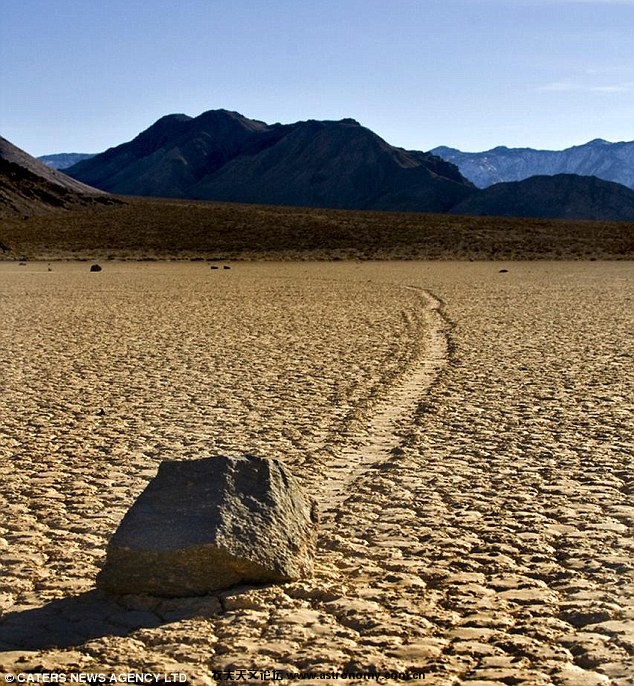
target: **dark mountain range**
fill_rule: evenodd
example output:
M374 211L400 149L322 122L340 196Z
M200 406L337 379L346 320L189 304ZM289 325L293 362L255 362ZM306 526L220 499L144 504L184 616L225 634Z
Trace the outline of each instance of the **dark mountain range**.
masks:
M94 156L94 154L80 153L57 153L54 154L36 157L37 159L49 167L54 169L63 170L85 159L88 159Z
M76 178L107 191L120 194L356 209L429 211L444 212L474 191L473 186L463 178L455 166L433 155L395 148L350 118L339 121L306 121L287 125L277 124L269 125L226 110L213 110L194 118L179 114L164 116L133 140L77 164L66 171Z
M193 118L183 114L171 114L160 119L132 140L78 163L66 171L76 179L109 192L129 195L327 208L429 212L617 220L634 220L630 189L579 175L568 174L536 179L530 183L479 190L461 174L457 167L436 155L394 147L351 118L338 121L304 121L286 125L271 125L224 110L212 110ZM585 159L590 163L590 149L594 150L595 167L603 149L618 150L610 144L596 141L587 146Z
M634 217L634 191L622 185L593 177L568 174L551 176L534 176L522 181L496 184L474 194L452 208L451 214L578 219L626 221L632 221Z
M0 216L25 216L44 213L56 208L70 208L95 204L118 202L114 199L106 197L104 193L45 165L0 136Z
M201 202L196 200L137 197L121 201L47 167L0 137L0 260L58 259L180 259L217 261L223 259L363 259L628 259L632 254L632 230L634 222L587 222L483 216L489 214L564 217L634 218L634 192L620 185L580 176L539 177L516 183L500 184L484 191L466 186L469 194L444 213L361 211L214 202ZM361 194L372 176L374 160L383 165L385 149L399 161L388 168L394 174L419 162L418 155L431 165L438 159L393 148L360 131L361 143L351 139L344 128L363 129L353 122L339 122L341 139L333 138L330 122L314 122L311 130L299 125L275 144L251 153L260 159L264 170L278 171L302 190L305 153L309 169L315 155L327 173L336 175ZM216 185L237 173L246 175L241 192L248 193L252 181L258 193L269 193L274 181L266 173L239 167L244 161L232 155L231 145L249 145L252 151L263 145L255 127L241 132L242 142L230 137L216 148L216 156L198 163L217 168ZM347 159L355 148L370 169L356 187L348 181L348 167L339 168L338 143L347 146ZM398 198L400 181L380 180L384 198ZM167 131L158 127L142 143L151 149ZM430 195L434 203L445 198L433 185ZM271 139L280 135L279 126L268 127ZM225 169L234 164L239 171ZM441 171L446 164L438 160Z
M536 175L572 174L592 176L622 184L630 188L634 188L634 142L625 142L611 143L601 139L597 139L585 144L559 151L539 150L528 148L509 148L502 146L483 152L468 153L449 147L437 147L430 152L458 166L462 174L480 188L485 188L493 184L510 181L518 181Z

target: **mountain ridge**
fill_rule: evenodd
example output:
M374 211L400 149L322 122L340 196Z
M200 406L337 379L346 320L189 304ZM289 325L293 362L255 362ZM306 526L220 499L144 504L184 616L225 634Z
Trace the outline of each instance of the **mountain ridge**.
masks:
M481 206L467 207L455 203L451 209L472 212L470 216L446 213L394 212L311 208L134 197L124 199L100 194L94 189L81 193L66 186L77 183L57 173L52 181L35 173L42 165L1 138L0 153L0 260L55 259L188 259L192 260L263 259L632 259L634 222L586 222L482 216L492 209L499 213L511 206L519 214L522 199L534 197L542 210L550 192L557 214L562 210L561 189L566 185L575 205L580 184L586 184L582 197L596 204L593 194L608 191L608 201L616 200L616 207L622 207L624 191L634 205L634 192L615 184L579 177L532 179L482 191L475 190L462 202L479 202ZM501 207L483 207L483 201L494 202L498 193L507 194ZM401 160L405 166L417 161L403 150Z
M37 159L33 157L4 138L0 136L0 159L7 163L14 164L27 170L36 176L40 177L50 183L57 186L80 193L96 194L100 194L99 190L77 180L57 170L52 169Z
M75 164L80 161L93 157L96 153L80 153L73 152L69 153L55 153L47 155L39 156L36 159L53 169L61 171Z
M555 175L535 175L523 180L495 184L474 194L450 209L451 214L526 217L539 217L547 219L559 219L602 220L608 217L613 221L631 221L634 217L634 192L620 184L600 179L594 176L581 176L573 174L559 174Z
M165 115L130 141L75 165L67 170L70 175L109 192L134 195L350 209L403 209L417 211L444 211L473 191L473 185L464 178L455 166L435 156L392 146L355 120L348 118L336 121L307 120L289 124L267 124L228 110L210 110L194 118L183 115Z
M121 202L109 197L102 191L80 182L55 169L52 169L0 136L0 217L20 216L24 218L36 214L46 214L55 210L116 203Z
M498 145L477 163L490 175L499 174L496 165L499 159L506 159L508 170L520 178L510 186L506 180L479 190L451 160L444 159L453 149L440 147L428 152L403 149L390 144L354 119L301 121L289 124L269 124L226 109L209 110L195 117L180 113L164 115L129 141L79 162L65 171L75 178L112 194L355 210L404 211L627 221L634 219L634 190L622 185L606 186L605 176L619 166L627 169L629 143L613 144L600 139L563 151L535 151L529 148L513 149ZM603 174L578 174L591 166L603 168ZM540 173L527 176L531 165ZM613 157L605 162L605 150Z
M609 142L598 137L584 144L574 146L561 150L541 150L527 147L511 148L500 146L481 152L465 152L445 146L436 147L431 152L458 166L464 176L470 180L479 188L486 188L496 183L525 180L531 176L566 174L576 174L582 176L595 176L606 181L619 183L634 190L634 141Z

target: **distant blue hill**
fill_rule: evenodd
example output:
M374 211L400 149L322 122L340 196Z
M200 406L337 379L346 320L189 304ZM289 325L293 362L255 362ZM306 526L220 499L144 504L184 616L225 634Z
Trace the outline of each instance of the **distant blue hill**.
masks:
M59 153L57 154L52 154L38 157L39 160L49 167L55 169L65 169L83 160L92 158L95 154L75 153Z
M615 182L634 189L634 142L619 142L613 143L600 139L595 139L585 144L568 148L560 151L540 150L529 148L509 148L501 146L482 152L465 152L452 148L443 146L435 148L432 153L457 166L463 175L479 188L485 188L501 182L520 181L532 176L543 175L573 174L585 176L594 176L603 180Z

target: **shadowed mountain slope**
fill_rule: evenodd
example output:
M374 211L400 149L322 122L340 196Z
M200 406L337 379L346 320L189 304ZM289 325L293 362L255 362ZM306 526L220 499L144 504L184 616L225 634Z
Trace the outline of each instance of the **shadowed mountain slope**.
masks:
M458 214L570 219L583 219L613 221L632 221L634 217L634 191L620 184L604 181L595 177L569 174L562 174L553 176L534 176L522 181L496 184L471 196L452 208L451 213Z
M45 213L55 209L65 209L95 204L118 203L116 199L107 197L104 193L45 165L0 136L0 217L21 215L26 216Z
M455 166L427 153L406 151L392 146L354 120L299 122L287 125L277 124L269 125L226 110L212 110L194 118L179 114L165 116L132 140L73 166L67 171L75 178L108 191L121 194L355 209L445 211L474 191L473 186L463 178Z
M17 165L52 184L80 193L99 194L100 191L65 174L49 167L0 136L0 160Z
M66 171L76 179L109 192L130 195L322 208L476 214L607 220L634 220L633 190L594 178L569 174L535 178L521 186L505 185L481 190L465 179L455 165L432 154L394 147L354 120L326 121L307 120L290 124L268 124L225 110L211 110L193 118L183 114L166 115L130 141L77 164Z

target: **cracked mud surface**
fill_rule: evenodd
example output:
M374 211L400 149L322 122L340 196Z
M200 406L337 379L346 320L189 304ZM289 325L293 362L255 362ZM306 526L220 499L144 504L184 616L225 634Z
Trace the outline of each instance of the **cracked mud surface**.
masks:
M0 671L185 672L192 683L213 683L213 669L279 669L291 671L355 671L423 669L428 684L585 686L634 684L633 468L634 343L632 263L409 263L373 264L237 264L229 271L210 272L204 265L108 264L100 274L89 274L87 265L0 265L0 503ZM281 586L233 589L217 597L165 600L136 596L112 600L93 589L108 537L162 460L247 452L282 458L321 500L324 517L313 578Z

